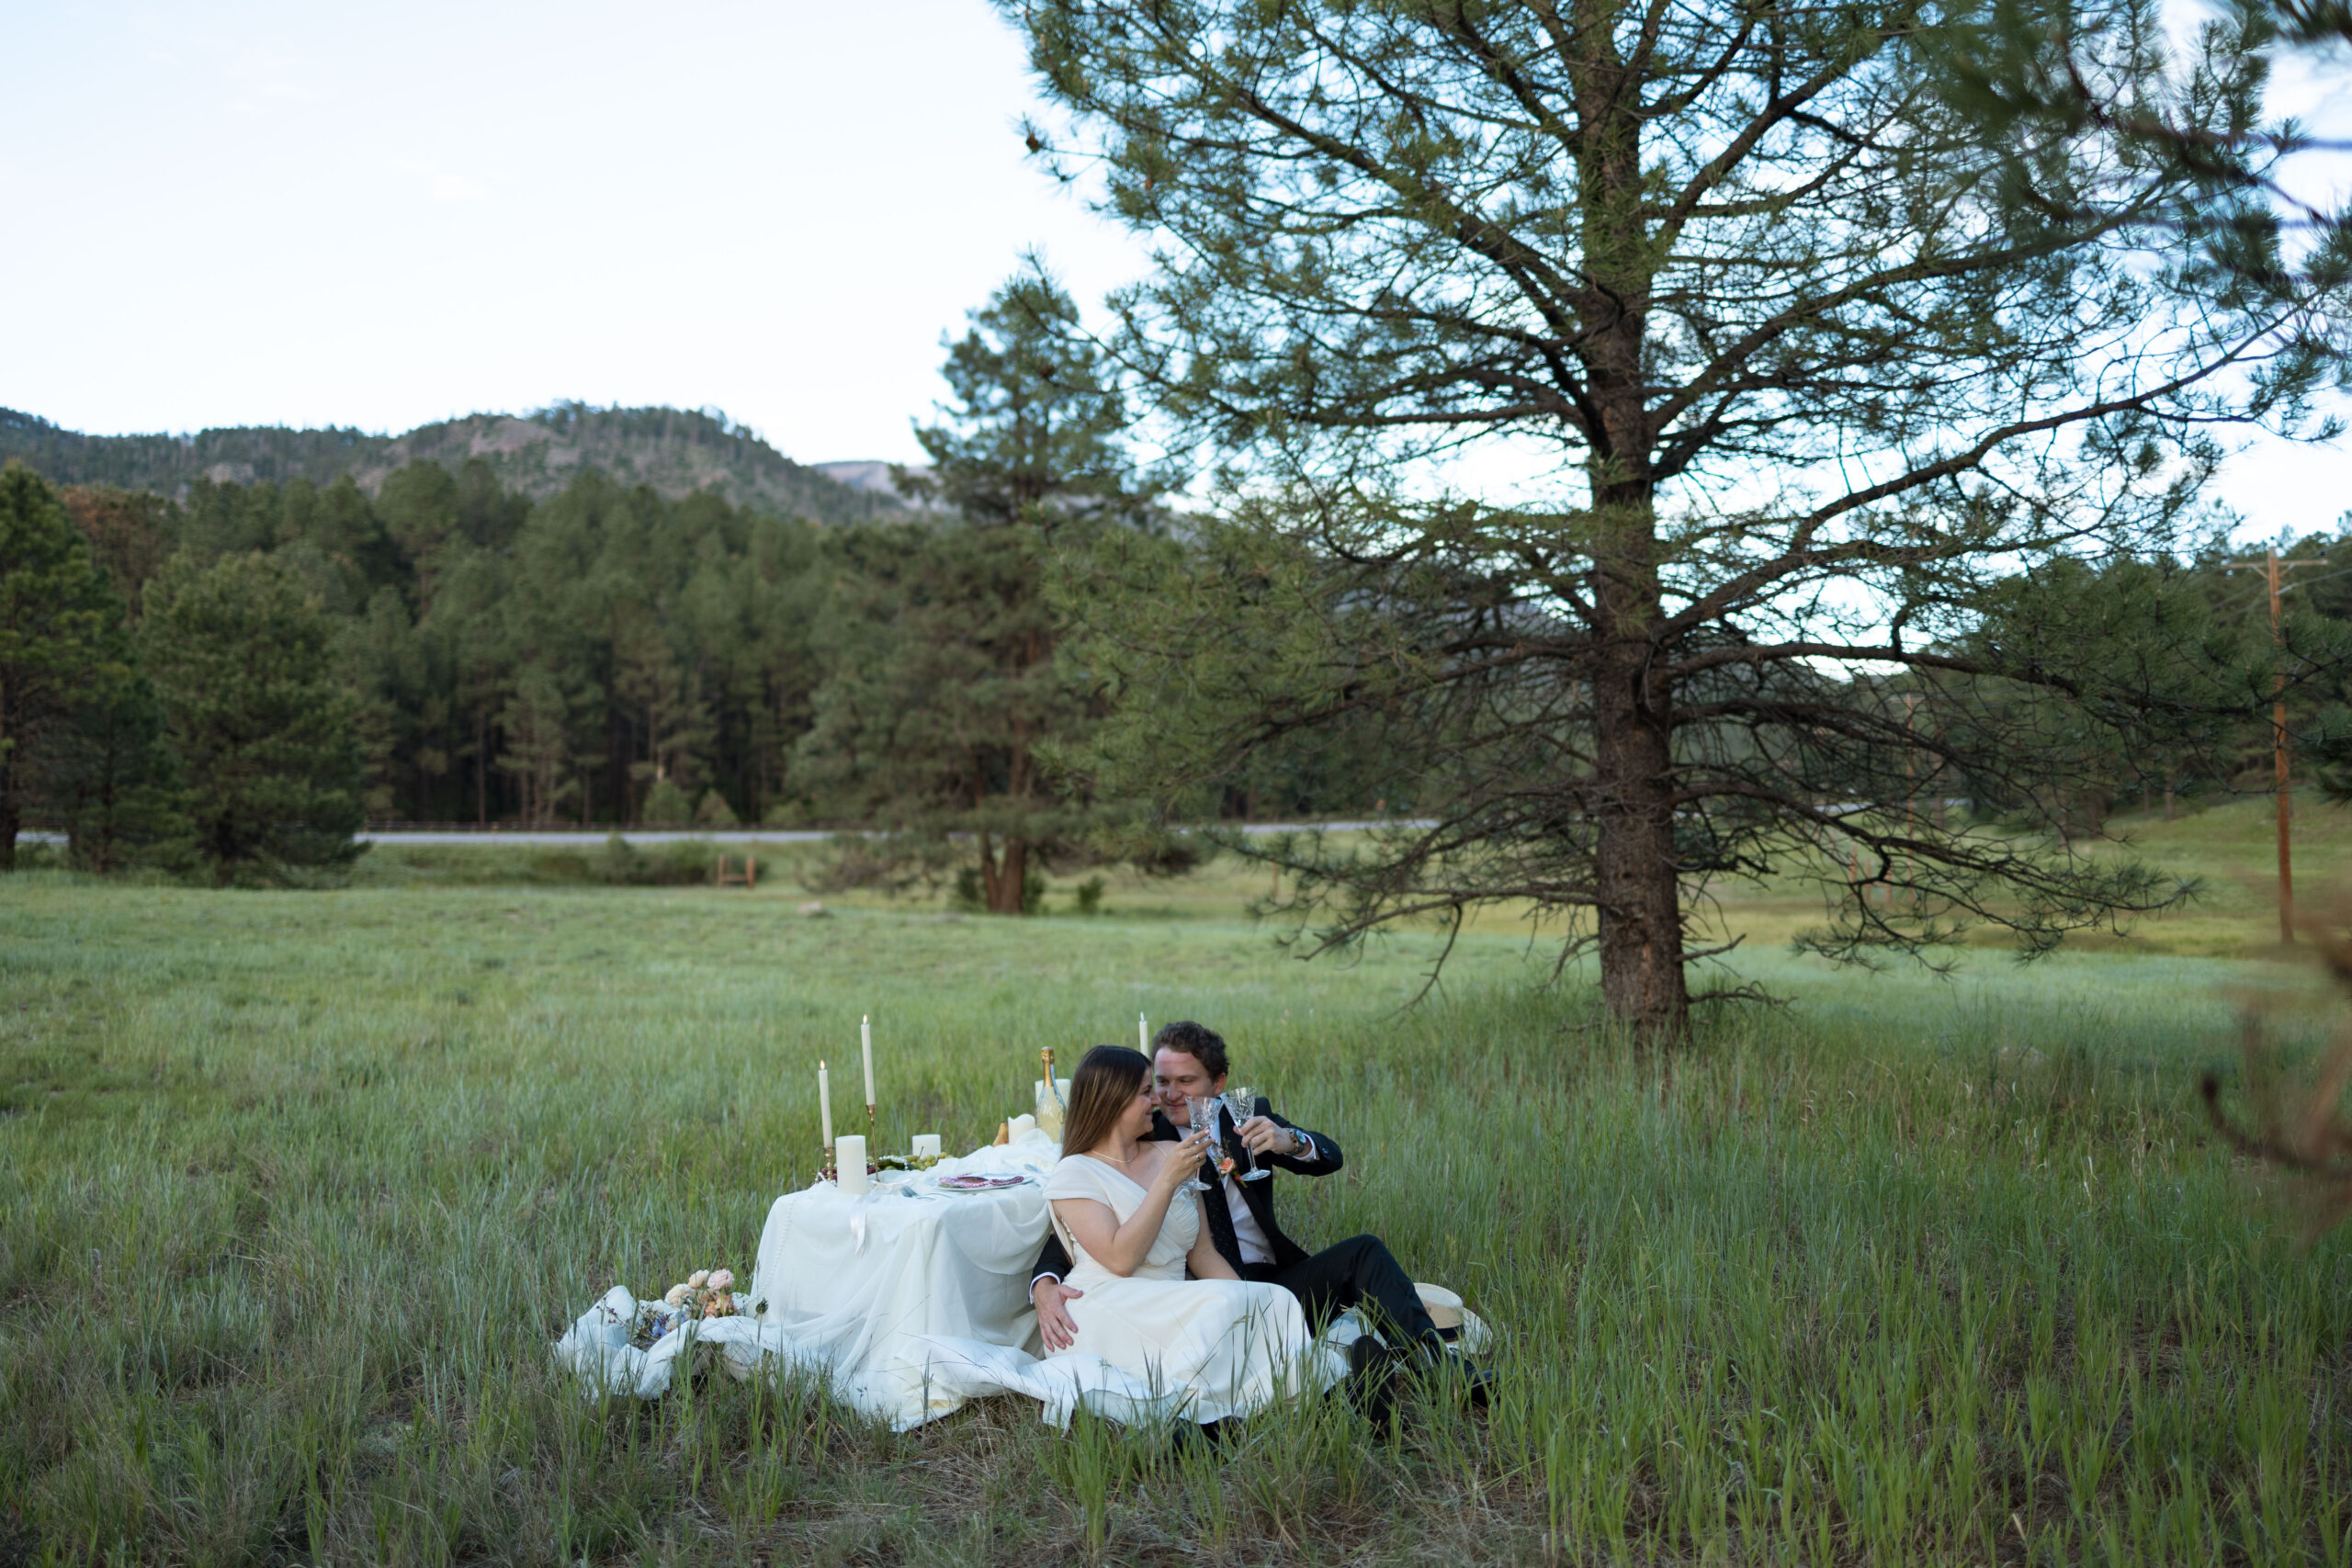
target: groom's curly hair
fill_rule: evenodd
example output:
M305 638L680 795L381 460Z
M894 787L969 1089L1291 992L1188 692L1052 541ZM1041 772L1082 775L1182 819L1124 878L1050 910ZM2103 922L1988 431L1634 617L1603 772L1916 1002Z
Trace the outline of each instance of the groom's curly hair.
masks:
M1154 1037L1154 1050L1167 1049L1193 1055L1213 1080L1225 1077L1228 1070L1227 1045L1219 1034L1205 1026L1190 1021L1179 1021L1165 1025Z

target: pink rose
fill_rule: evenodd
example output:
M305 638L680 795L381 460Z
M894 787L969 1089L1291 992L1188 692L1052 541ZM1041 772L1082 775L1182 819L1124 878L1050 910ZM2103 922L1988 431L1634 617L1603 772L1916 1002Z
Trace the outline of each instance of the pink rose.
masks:
M714 1292L723 1292L729 1290L736 1280L730 1269L722 1268L712 1271L707 1278L707 1288Z

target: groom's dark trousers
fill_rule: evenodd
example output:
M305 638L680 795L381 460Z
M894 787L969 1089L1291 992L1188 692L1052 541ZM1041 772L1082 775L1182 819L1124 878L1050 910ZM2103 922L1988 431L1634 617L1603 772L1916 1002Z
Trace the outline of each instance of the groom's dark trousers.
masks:
M1276 1283L1300 1299L1311 1325L1317 1329L1351 1307L1360 1308L1388 1340L1400 1346L1439 1336L1411 1280L1378 1236L1360 1235L1288 1264L1240 1264L1238 1269L1244 1279Z

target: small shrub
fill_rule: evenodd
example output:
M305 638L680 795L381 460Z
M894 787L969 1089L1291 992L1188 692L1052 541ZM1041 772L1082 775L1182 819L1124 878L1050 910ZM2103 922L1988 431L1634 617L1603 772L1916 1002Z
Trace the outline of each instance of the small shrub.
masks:
M906 870L900 859L888 852L887 844L877 853L877 844L883 843L856 834L843 834L834 839L826 856L805 879L810 889L824 893L837 893L853 889L878 887L895 892Z
M665 778L656 781L648 793L640 814L642 822L648 827L679 828L692 825L694 818L693 802L674 783Z
M710 879L710 867L717 852L709 840L702 839L673 840L663 846L654 864L651 881L654 885L668 886L707 884Z
M1101 913L1102 900L1105 888L1105 879L1099 874L1089 877L1078 885L1074 891L1074 911L1082 916L1094 916Z
M617 831L608 837L597 873L598 878L613 886L672 886L707 884L715 851L707 840L696 839L670 841L649 852L628 843Z
M607 838L596 872L600 879L614 886L645 886L652 882L650 860L629 843L617 830Z
M16 847L15 869L20 871L49 871L65 869L69 858L62 847L47 840L18 838Z

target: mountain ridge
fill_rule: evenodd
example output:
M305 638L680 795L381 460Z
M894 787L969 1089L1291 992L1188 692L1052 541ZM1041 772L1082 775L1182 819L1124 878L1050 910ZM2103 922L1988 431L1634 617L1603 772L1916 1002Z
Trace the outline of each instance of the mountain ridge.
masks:
M906 505L886 488L842 482L820 466L797 463L720 413L661 407L604 409L565 401L523 414L483 412L423 424L398 434L377 434L347 427L220 426L188 434L89 435L18 411L0 408L0 461L18 457L55 483L111 485L183 499L198 479L248 485L305 479L322 486L345 475L370 495L395 468L421 458L456 470L471 458L483 459L504 486L541 500L560 491L581 471L594 468L625 484L645 484L672 500L698 490L715 491L733 504L821 523L845 523L905 513Z

